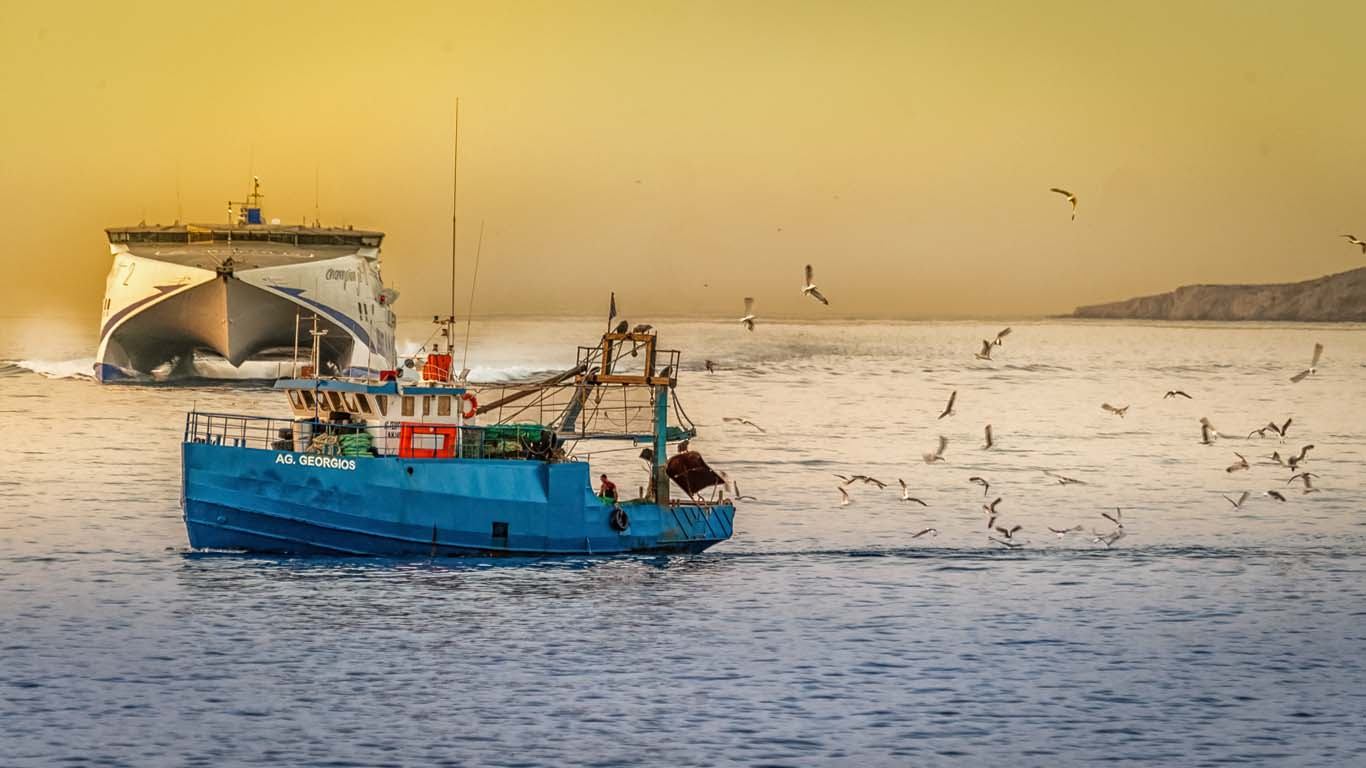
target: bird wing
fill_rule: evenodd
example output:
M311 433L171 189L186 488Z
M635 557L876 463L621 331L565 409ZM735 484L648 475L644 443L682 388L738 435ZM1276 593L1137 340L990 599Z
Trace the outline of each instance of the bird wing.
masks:
M982 347L979 353L980 356L989 356L990 354L991 342L987 340L982 340Z
M927 534L931 532L937 532L933 527L923 529L913 534L910 538L915 539Z
M1240 507L1248 498L1250 494L1246 490L1240 494L1239 499L1236 505Z
M1060 194L1070 199L1072 197L1072 193L1062 188L1052 187L1050 191Z
M1192 397L1183 391L1175 391L1175 394L1184 397L1188 399L1193 399Z
M1114 413L1118 411L1117 408L1108 403L1103 403L1101 407L1104 410L1108 412Z
M805 279L805 285L808 286L813 284L814 278L814 271L812 265L807 264L804 271Z
M809 292L811 296L819 301L824 305L829 305L829 301L823 295L820 291L812 287Z
M1291 377L1290 380L1293 383L1299 383L1309 375L1310 371L1307 369Z
M998 341L1009 335L1012 331L1011 327L1007 327L1002 330L996 335L996 340Z
M1120 520L1106 512L1099 513L1104 517L1115 523L1116 525L1120 525Z
M841 486L837 486L837 490L839 491L841 495L844 500L849 500L849 495L845 489Z
M1313 368L1318 366L1323 350L1323 345L1320 343L1315 343L1314 349L1310 367Z
M745 312L746 316L752 315L753 313L754 297L745 297L744 302Z
M1021 524L1017 524L1008 531L1007 536L1013 536L1013 534L1021 530L1023 526Z
M942 456L948 445L948 439L942 435L938 437L938 448L935 455Z
M1281 436L1285 436L1286 433L1293 420L1293 416L1292 418L1288 418L1280 428L1279 432Z
M909 502L914 502L919 504L925 507L928 507L928 504L922 500L918 498L913 497L909 497L905 500Z
M987 448L993 446L992 428L989 424L985 426L985 436Z
M907 485L904 480L905 479L898 478L897 482L904 491L908 490L907 489Z
M995 530L1003 535L1003 536L1010 537L1011 534L1009 530L1000 526L998 526L993 529Z

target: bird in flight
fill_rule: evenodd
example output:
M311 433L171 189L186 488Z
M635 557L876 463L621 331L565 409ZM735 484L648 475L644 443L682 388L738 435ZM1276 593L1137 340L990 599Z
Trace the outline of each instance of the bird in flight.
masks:
M1003 341L1004 337L1008 336L1012 331L1011 327L1006 327L998 333L992 343L994 346L1003 346Z
M1265 437L1266 432L1270 431L1277 435L1283 440L1289 427L1293 421L1293 418L1288 418L1282 425L1278 425L1274 422L1270 422L1267 426L1252 430L1248 436L1249 439L1255 434L1261 437Z
M850 496L843 486L836 486L841 496L840 507L848 506L851 502Z
M938 461L945 461L943 455L948 445L948 439L941 435L938 438L938 448L932 453L926 453L922 455L923 460L927 463L931 464Z
M986 479L979 476L974 476L969 478L969 482L983 486L984 492L984 497L989 493L990 484Z
M1052 187L1050 191L1063 195L1071 205L1072 211L1071 219L1075 220L1078 199L1076 195L1062 188Z
M937 419L941 419L954 414L954 406L956 399L956 390L953 390L947 402L946 406Z
M1223 437L1214 427L1207 417L1201 417L1200 421L1201 427L1201 443L1205 445L1213 444L1214 438Z
M1268 490L1263 494L1279 502L1285 502L1286 500L1283 494L1275 490Z
M982 342L982 346L980 351L975 353L975 357L980 360L984 360L991 361L991 352L992 342L984 339Z
M812 265L809 264L805 266L805 280L801 293L806 296L809 296L825 305L829 306L829 301L821 294L814 283L814 271Z
M1082 481L1068 477L1048 470L1044 470L1044 474L1055 479L1060 485L1079 484L1086 484Z
M1183 397L1187 399L1193 399L1190 395L1183 391L1179 390L1170 390L1165 393L1163 400L1176 397Z
M753 297L744 297L744 316L738 320L750 333L754 330L756 317L753 312L754 301Z
M985 440L984 449L991 449L994 445L992 430L992 426L988 424L984 427Z
M1082 532L1084 527L1079 524L1069 528L1059 529L1048 526L1048 530L1056 535L1060 539L1064 538L1069 533Z
M1008 529L1001 526L995 527L995 530L1001 534L1007 540L1013 539L1013 535L1018 531L1022 530L1023 526L1019 524L1017 524Z
M1249 497L1249 492L1246 491L1242 492L1237 500L1232 499L1226 495L1222 495L1235 509L1240 509L1243 504Z
M910 537L912 540L928 534L935 536L939 535L937 529L932 527L928 528L925 528L911 535Z
M1323 351L1323 345L1320 343L1316 343L1314 349L1310 365L1307 369L1291 377L1290 381L1294 383L1298 383L1315 372Z
M1305 461L1307 457L1307 453L1315 447L1311 444L1302 447L1298 456L1292 456L1287 459L1287 466L1293 470L1297 468L1299 464Z
M738 488L738 482L733 482L732 487L734 488L736 501L757 501L756 497L750 496L742 495Z
M1122 418L1126 415L1129 405L1121 406L1123 407L1114 406L1108 403L1103 403L1101 407L1105 411Z
M914 502L926 507L929 505L921 499L910 496L907 484L905 483L904 479L898 478L898 482L902 491L901 501L906 502Z
M1101 512L1100 515L1111 521L1118 527L1122 529L1124 527L1122 521L1122 511L1118 506L1115 510L1115 515L1111 515L1107 512Z
M1239 460L1226 468L1226 473L1232 473L1238 471L1249 470L1249 464L1244 456L1240 453L1234 452L1238 459Z
M1363 241L1350 234L1344 234L1340 236L1347 239L1350 243L1359 247L1363 254L1366 254L1366 241Z
M998 517L996 509L1003 499L999 497L989 504L983 504L983 512L987 515L988 519L986 526L987 531L991 531Z
M1109 534L1097 535L1093 538L1093 542L1105 544L1108 549L1115 543L1127 535L1124 528L1122 526Z
M728 423L737 423L751 427L761 433L766 433L766 430L753 422L745 418L735 417L723 417L722 421Z
M1302 482L1304 487L1303 494L1318 492L1319 489L1315 488L1312 483L1312 478L1317 478L1318 475L1307 472L1302 472L1294 475L1287 481L1287 485L1299 478Z

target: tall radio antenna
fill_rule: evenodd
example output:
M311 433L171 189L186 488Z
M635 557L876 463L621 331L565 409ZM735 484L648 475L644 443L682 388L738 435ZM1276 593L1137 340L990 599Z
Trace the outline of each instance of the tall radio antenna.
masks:
M460 100L458 96L455 101L455 112L454 135L452 207L451 264L450 317L453 323L455 315L456 287L456 263L458 204L458 167L459 145L459 122Z
M462 356L462 368L467 368L468 356L468 350L472 325L473 305L482 249L482 242L484 238L484 221L481 219L481 224L471 285L470 296L467 308L466 333L464 343L464 350Z

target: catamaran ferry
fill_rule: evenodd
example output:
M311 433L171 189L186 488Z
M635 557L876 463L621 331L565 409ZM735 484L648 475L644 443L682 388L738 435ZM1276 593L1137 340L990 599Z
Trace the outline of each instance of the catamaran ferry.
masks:
M384 287L379 266L382 232L340 228L289 226L263 220L259 180L253 179L253 191L245 203L230 203L228 224L119 227L106 230L113 259L102 308L100 338L94 369L95 379L105 382L202 375L193 368L196 354L219 356L236 368L253 359L287 359L289 349L297 346L301 320L316 317L321 329L317 362L323 373L368 377L395 366L396 291Z
M368 379L324 375L316 357L274 385L288 401L290 418L197 412L187 414L183 439L182 504L190 544L194 548L294 554L415 556L485 555L520 556L699 552L732 536L735 507L726 496L726 480L686 444L696 431L676 399L679 352L657 349L654 332L628 332L624 324L592 347L580 347L575 368L535 384L476 387L451 370L451 353L438 351ZM595 494L588 462L579 458L602 439L640 443L651 475L637 498L624 498L607 483ZM682 498L671 498L671 484L682 491ZM445 319L444 337L450 342L450 320Z

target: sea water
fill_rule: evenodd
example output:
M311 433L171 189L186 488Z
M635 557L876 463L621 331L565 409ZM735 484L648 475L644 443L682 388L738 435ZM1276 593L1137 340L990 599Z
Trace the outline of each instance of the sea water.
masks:
M988 362L973 355L1004 323L767 323L748 334L737 324L630 318L658 326L662 345L684 350L678 395L700 433L693 446L757 500L738 504L735 538L700 556L522 561L319 559L209 555L188 552L179 503L179 443L188 409L285 416L284 399L257 382L102 387L90 380L90 330L37 319L0 319L0 703L0 765L987 765L1366 765L1366 328L1348 325L1018 322ZM497 319L476 323L466 365L487 381L565 370L602 329L602 320ZM628 493L647 481L634 447L594 445L591 461ZM1265 457L1313 447L1303 468L1318 475L1313 494ZM1000 497L997 525L1021 527L1012 550L990 540L982 504ZM1119 507L1127 535L1111 548L1095 540ZM835 474L870 474L889 485L852 484L842 507ZM1298 385L1287 379L1307 365L1315 341L1327 348L1317 373ZM1288 438L1246 436L1251 429L1290 418ZM949 442L944 462L923 462L942 434ZM1227 437L1201 445L1201 416ZM929 506L900 501L899 478ZM413 346L427 331L413 322L400 329ZM937 418L954 390L955 414ZM1229 473L1239 452L1252 468ZM1084 481L1062 486L1046 470ZM1083 529L1058 539L1048 527ZM1122 419L1100 405L1130 406ZM750 418L762 431L723 418ZM982 448L988 422L996 445Z

